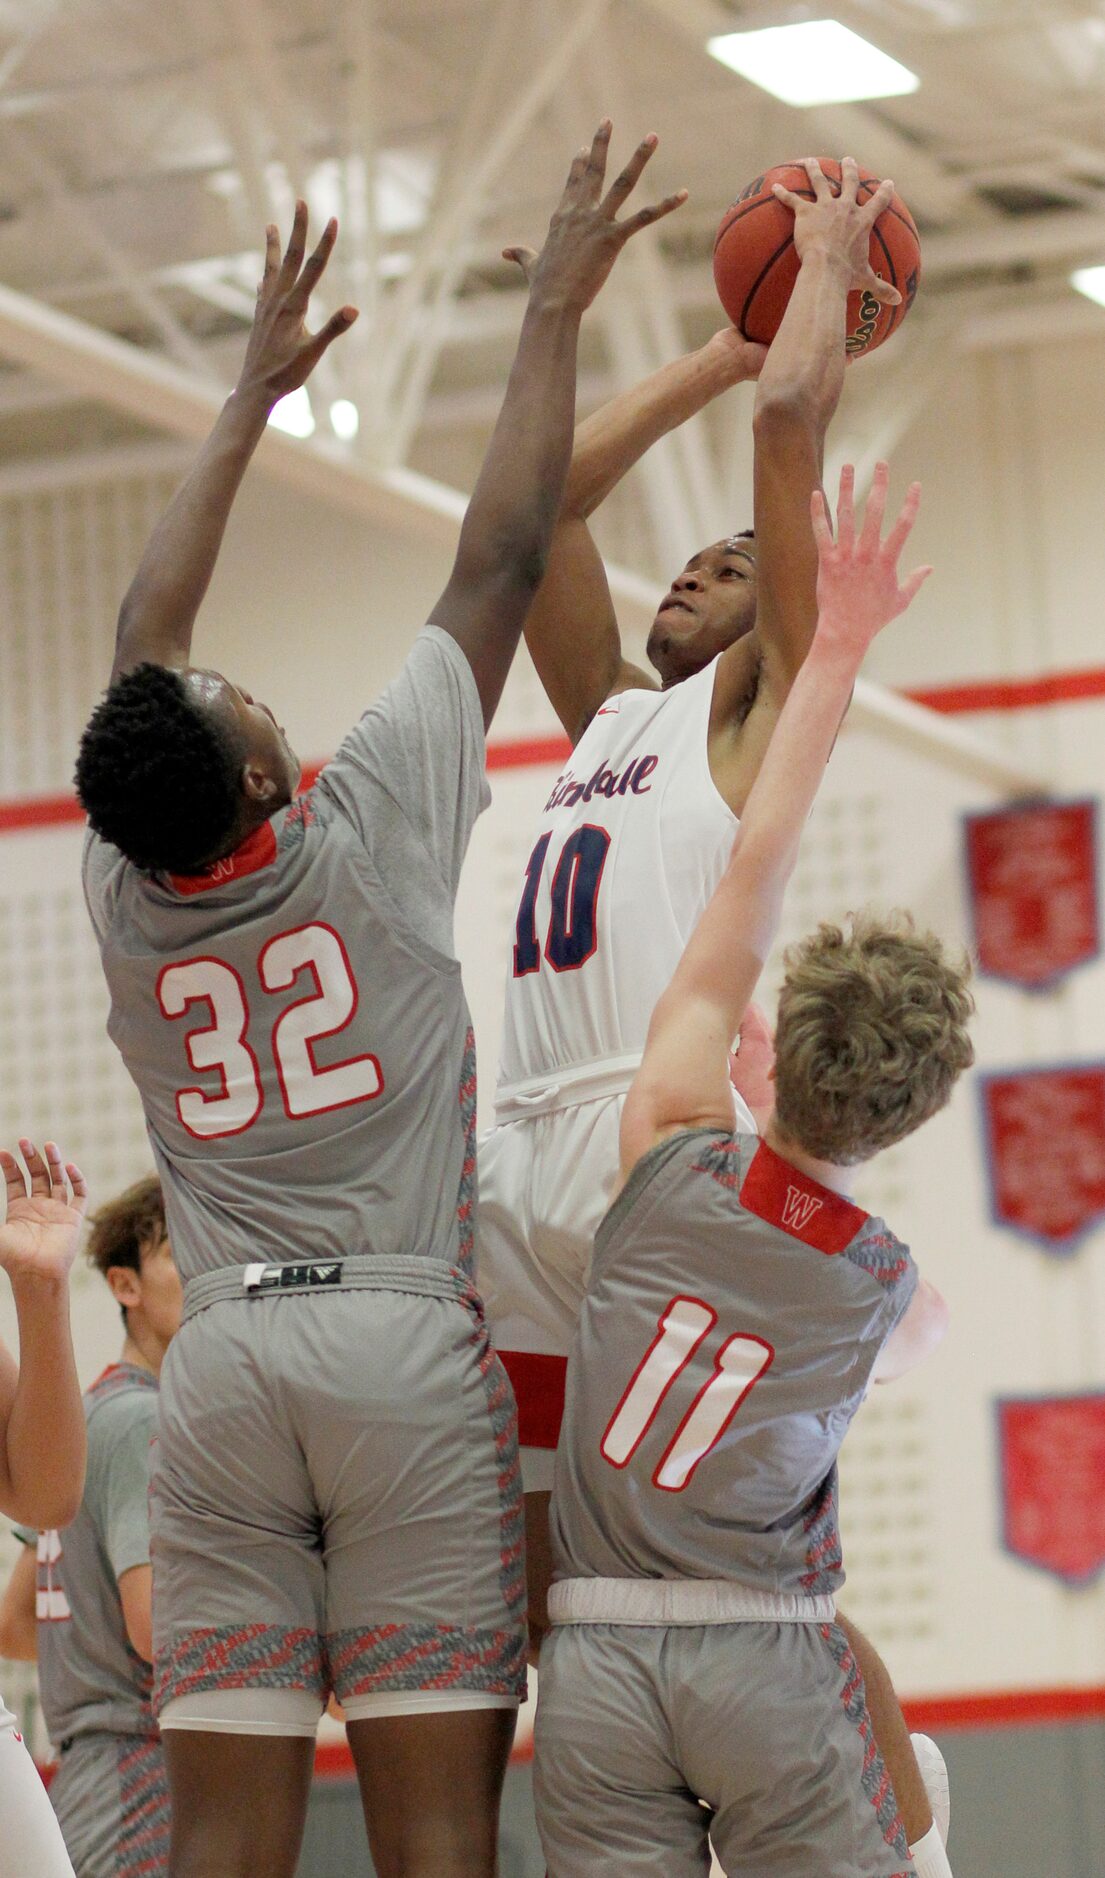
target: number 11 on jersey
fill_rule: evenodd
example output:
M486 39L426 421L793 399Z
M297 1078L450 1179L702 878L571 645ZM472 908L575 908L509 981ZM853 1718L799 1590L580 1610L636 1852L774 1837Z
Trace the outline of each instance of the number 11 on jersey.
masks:
M650 1428L668 1392L718 1321L716 1311L700 1299L676 1297L667 1304L660 1318L656 1336L631 1379L602 1438L601 1453L616 1468L625 1468ZM757 1336L738 1333L727 1338L716 1353L713 1369L684 1416L652 1475L653 1485L674 1493L685 1489L702 1459L716 1446L746 1397L774 1362L774 1347Z

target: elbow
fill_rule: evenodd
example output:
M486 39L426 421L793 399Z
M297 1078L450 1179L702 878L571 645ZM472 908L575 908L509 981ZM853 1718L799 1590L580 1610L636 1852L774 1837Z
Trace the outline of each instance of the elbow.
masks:
M78 1489L75 1493L57 1494L38 1500L17 1515L19 1523L39 1531L59 1531L71 1524L79 1512L82 1501L82 1490Z

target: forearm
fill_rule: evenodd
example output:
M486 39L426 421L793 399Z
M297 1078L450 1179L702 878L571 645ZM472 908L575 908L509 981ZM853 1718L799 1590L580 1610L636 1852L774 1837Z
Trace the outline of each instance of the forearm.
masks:
M748 376L747 367L736 350L715 340L665 366L629 390L612 399L577 427L564 504L565 513L588 517L655 442L699 412L723 392Z
M37 1570L36 1545L24 1543L0 1603L0 1656L11 1661L35 1661L37 1653L36 1588Z
M86 1444L84 1415L70 1331L68 1285L65 1279L14 1278L13 1283L20 1342L19 1374L4 1433L0 1467L0 1512L26 1525L41 1528L65 1526L76 1514L83 1489Z
M563 492L572 446L579 311L556 301L530 300L501 411L462 527L456 570L475 579L488 566L500 566L504 576L537 585L544 567Z
M846 312L850 278L849 267L842 256L818 247L804 257L791 297L759 377L753 427L761 425L766 417L779 408L797 413L823 438L841 396L846 360Z
M193 624L213 574L231 508L248 464L265 430L272 403L256 390L247 393L235 392L226 402L192 469L153 532L120 610L115 675L144 660L178 667L189 663Z

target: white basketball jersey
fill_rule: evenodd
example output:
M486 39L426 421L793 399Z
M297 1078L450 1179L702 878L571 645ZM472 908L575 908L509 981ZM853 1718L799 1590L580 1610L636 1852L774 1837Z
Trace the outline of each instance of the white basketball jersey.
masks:
M713 782L708 761L708 735L716 662L666 692L633 689L614 696L593 718L549 795L523 875L508 975L500 1087L643 1052L651 1014L728 862L738 824Z

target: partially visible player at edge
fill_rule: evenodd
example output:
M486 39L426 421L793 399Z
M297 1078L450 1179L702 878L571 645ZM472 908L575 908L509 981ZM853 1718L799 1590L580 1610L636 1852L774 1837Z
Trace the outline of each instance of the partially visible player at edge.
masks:
M727 330L613 401L581 425L546 575L526 621L525 637L542 682L575 747L537 829L518 913L493 1130L480 1146L479 1282L519 1406L533 1649L543 1633L549 1572L548 1501L567 1354L586 1281L593 1237L616 1178L620 1108L644 1044L649 1018L729 857L736 826L783 704L810 643L816 617L816 555L809 519L809 495L820 483L824 440L844 382L847 295L859 285L892 304L899 294L872 274L868 261L870 228L894 192L890 180L865 205L857 202L858 166L845 157L838 196L815 161L807 160L814 199L775 190L792 212L801 271L770 352ZM675 579L649 634L649 655L661 683L624 659L608 583L587 519L648 448L730 386L758 375L754 427L754 534L732 535L700 551ZM852 1627L848 1630L868 1682L875 1727L913 1831L931 1824L929 1802L889 1676L872 1646Z
M0 1150L0 1172L6 1188L6 1217L0 1229L0 1265L11 1285L19 1332L19 1363L0 1339L0 1515L25 1525L64 1525L78 1512L83 1488L86 1454L85 1425L70 1328L69 1278L88 1195L85 1181L76 1166L64 1164L57 1145L49 1141L41 1154L28 1139L19 1141L27 1176L12 1153ZM73 1878L73 1870L54 1811L13 1716L0 1698L0 1875L12 1878Z
M103 1275L121 1309L125 1330L121 1354L84 1393L89 1460L84 1495L78 1515L63 1531L16 1529L25 1545L0 1603L0 1654L37 1662L42 1713L60 1762L49 1792L78 1878L116 1878L117 1873L162 1878L169 1868L169 1797L162 1742L151 1710L152 1604L148 1506L150 1444L156 1434L158 1378L166 1350L181 1321L182 1292L166 1231L160 1183L150 1174L99 1210L93 1220L85 1256Z
M484 740L545 562L570 460L579 321L629 236L679 205L683 193L617 220L658 140L648 137L603 195L610 126L576 157L536 268L503 408L467 512L450 581L394 684L366 713L308 796L294 801L300 765L270 713L220 674L190 665L192 632L237 487L277 400L299 385L356 314L344 307L311 337L304 316L336 237L333 221L308 259L303 203L283 259L273 227L242 375L193 471L157 528L122 607L112 685L82 739L77 783L92 824L83 875L112 1000L109 1028L139 1089L186 1292L184 1322L164 1364L151 1502L156 1704L172 1788L172 1878L290 1877L297 1865L319 1714L331 1689L344 1705L375 1865L382 1878L492 1874L500 1789L525 1676L522 1528L513 1397L488 1337L472 1276L475 1074L471 1027L453 948L453 903L470 829L486 800Z
M850 931L826 925L789 951L778 1013L775 1110L761 1137L736 1126L728 1054L777 933L786 884L863 655L878 631L908 606L929 569L898 582L897 563L917 511L918 485L881 542L888 472L880 463L860 536L854 537L851 470L843 473L835 543L820 491L812 499L821 557L818 627L752 788L730 862L657 1006L621 1119L619 1192L600 1228L569 1373L551 1516L556 1574L541 1665L535 1768L538 1815L550 1878L692 1878L708 1868L707 1826L723 1870L783 1878L949 1878L937 1827L911 1848L872 1735L854 1654L834 1619L834 1595L843 1578L836 1503L836 1454L869 1385L903 1374L936 1346L946 1329L946 1307L919 1277L907 1247L847 1197L855 1166L911 1133L942 1108L971 1056L967 973L904 916L854 915Z

